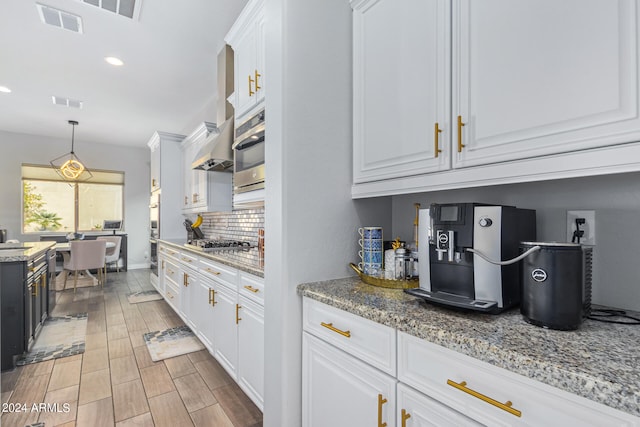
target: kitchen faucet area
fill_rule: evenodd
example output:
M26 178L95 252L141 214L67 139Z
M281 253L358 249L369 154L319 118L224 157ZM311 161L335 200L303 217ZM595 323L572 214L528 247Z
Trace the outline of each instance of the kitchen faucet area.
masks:
M491 1L445 0L193 0L177 7L171 0L8 0L5 24L0 27L0 146L0 225L1 425L10 427L179 426L205 427L640 426L640 288L636 263L640 239L640 0Z

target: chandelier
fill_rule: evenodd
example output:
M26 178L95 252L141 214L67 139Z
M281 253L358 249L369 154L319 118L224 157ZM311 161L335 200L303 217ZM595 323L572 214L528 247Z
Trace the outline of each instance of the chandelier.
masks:
M69 120L68 123L72 125L72 132L71 151L67 154L65 154L51 161L50 164L63 179L70 181L84 181L89 179L93 176L91 173L74 153L74 146L75 126L78 125L78 121Z

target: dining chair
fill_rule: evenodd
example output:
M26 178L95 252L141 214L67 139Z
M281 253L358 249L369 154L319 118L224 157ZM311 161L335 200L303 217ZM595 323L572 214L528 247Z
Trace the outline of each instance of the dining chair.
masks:
M106 278L106 266L115 263L116 265L116 271L119 272L119 264L120 254L121 240L122 240L121 236L98 236L95 240L102 240L114 243L116 247L109 248L106 250L105 271L105 280Z
M74 272L74 293L76 292L78 272L91 269L97 269L98 273L98 283L104 287L103 270L105 266L106 250L106 241L102 240L85 240L81 241L70 241L70 256L65 260L63 268L65 277L63 290L66 289L66 284L69 272Z

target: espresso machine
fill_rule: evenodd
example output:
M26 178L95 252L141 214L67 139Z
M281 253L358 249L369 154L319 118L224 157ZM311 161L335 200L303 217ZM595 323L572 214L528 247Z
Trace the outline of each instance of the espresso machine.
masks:
M477 203L453 203L449 204L433 204L419 213L419 244L420 288L404 290L409 294L422 298L426 301L442 305L496 314L520 303L520 264L513 260L519 256L520 242L534 240L536 235L536 216L534 210L520 209L515 207Z

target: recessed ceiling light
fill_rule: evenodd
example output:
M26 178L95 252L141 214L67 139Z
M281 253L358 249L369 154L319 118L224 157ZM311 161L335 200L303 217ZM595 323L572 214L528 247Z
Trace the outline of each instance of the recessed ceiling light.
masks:
M0 92L5 93L10 93L12 92L10 88L4 86L0 86Z
M104 57L105 61L110 64L116 66L121 66L125 63L122 60L116 57Z

